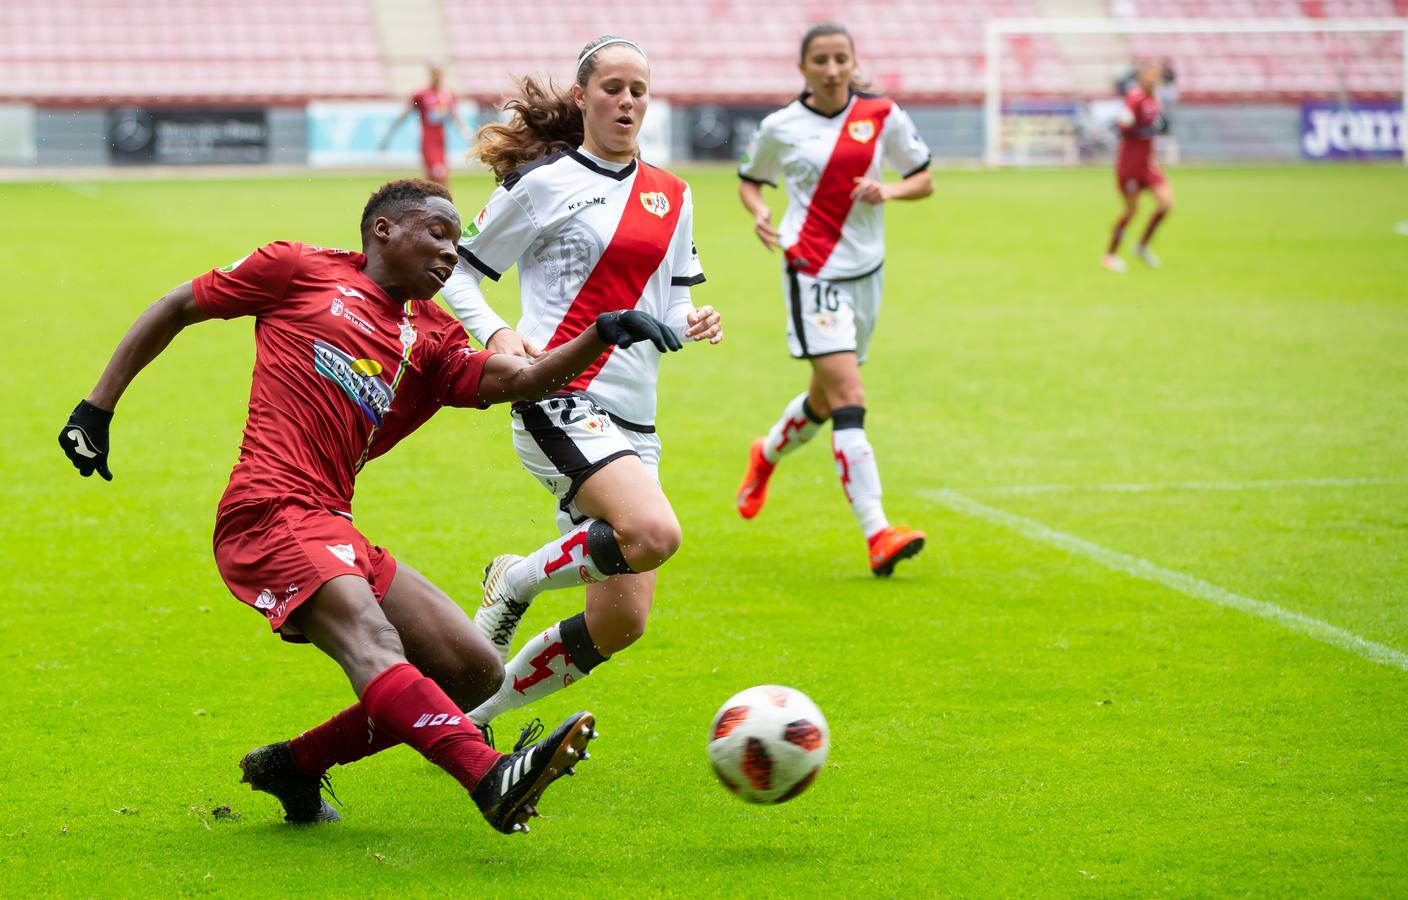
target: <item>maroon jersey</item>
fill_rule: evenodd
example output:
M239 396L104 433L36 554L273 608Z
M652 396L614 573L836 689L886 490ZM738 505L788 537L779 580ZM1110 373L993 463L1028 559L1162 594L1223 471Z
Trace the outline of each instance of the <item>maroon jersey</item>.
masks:
M1161 106L1156 96L1145 92L1142 88L1135 86L1126 94L1125 101L1126 107L1133 116L1133 122L1120 128L1121 140L1118 152L1117 168L1122 171L1146 169L1152 159L1153 139L1151 130L1161 114ZM1146 136L1141 137L1141 130Z
M455 98L451 91L426 87L412 95L410 103L419 111L422 130L422 147L436 147L443 150L445 141L445 125L454 107Z
M194 279L197 306L215 318L254 315L256 352L248 414L239 458L220 506L240 500L294 494L309 497L330 508L350 512L355 476L367 460L383 454L443 406L480 407L478 389L487 353L473 350L461 325L431 300L396 303L362 272L367 259L360 253L307 246L297 242L274 242L240 261Z

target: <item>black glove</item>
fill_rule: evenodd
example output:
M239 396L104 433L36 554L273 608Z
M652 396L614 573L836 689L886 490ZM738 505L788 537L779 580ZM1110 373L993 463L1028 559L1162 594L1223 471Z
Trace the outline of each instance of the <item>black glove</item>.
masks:
M58 436L59 443L68 458L84 477L89 477L96 470L106 481L111 481L113 477L108 467L109 427L114 412L99 408L83 400L76 407Z
M676 351L682 348L681 341L674 331L649 314L636 310L624 310L604 313L598 316L596 322L597 335L603 342L625 348L640 340L649 340L659 352Z

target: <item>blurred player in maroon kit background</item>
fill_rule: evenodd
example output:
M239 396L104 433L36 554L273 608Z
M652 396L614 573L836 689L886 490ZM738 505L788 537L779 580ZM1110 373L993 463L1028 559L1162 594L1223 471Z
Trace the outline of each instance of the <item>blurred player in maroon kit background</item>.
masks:
M1107 270L1125 272L1125 263L1117 254L1125 230L1135 214L1139 195L1146 188L1153 194L1158 204L1134 251L1150 268L1158 268L1159 262L1148 246L1156 230L1173 205L1173 192L1166 176L1154 158L1153 148L1155 135L1167 133L1167 123L1155 90L1164 77L1165 68L1155 62L1147 62L1139 68L1135 85L1125 93L1126 108L1121 115L1119 126L1121 139L1116 161L1117 186L1126 205L1115 225L1103 263Z
M412 114L419 112L421 124L421 152L427 178L449 187L449 169L446 155L445 122L452 122L468 145L473 143L472 137L456 111L456 96L443 86L443 67L436 62L429 65L429 83L410 97L406 110L391 124L379 147L384 153L396 132Z

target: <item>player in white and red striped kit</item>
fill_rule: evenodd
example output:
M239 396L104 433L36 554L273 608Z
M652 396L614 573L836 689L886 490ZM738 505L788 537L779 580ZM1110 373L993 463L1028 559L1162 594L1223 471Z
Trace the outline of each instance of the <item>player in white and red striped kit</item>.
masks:
M710 306L694 309L689 288L705 280L692 241L692 198L686 182L639 159L636 139L649 102L649 70L641 48L623 38L603 37L584 47L569 97L524 78L511 123L483 128L476 151L501 181L499 187L461 236L459 266L443 292L453 311L488 349L531 355L567 342L607 310L639 309L667 323L679 340L721 340L719 316ZM526 556L502 555L485 568L484 601L474 620L508 663L499 693L469 713L480 724L585 677L595 666L641 637L653 598L655 571L680 546L681 528L657 481L661 444L654 428L659 350L638 342L606 353L562 393L513 407L513 441L523 465L558 498L559 537ZM586 611L552 625L508 660L515 630L529 604L542 590L587 584ZM483 278L494 280L514 264L518 267L523 315L517 333L489 308L479 287Z
M754 518L764 503L769 477L781 457L811 439L829 417L833 423L832 446L842 484L867 540L871 570L878 576L890 576L897 562L921 551L925 540L923 532L890 524L883 510L878 468L864 429L866 407L860 371L880 310L884 249L883 202L924 198L933 192L929 150L908 116L893 101L858 91L854 84L856 65L852 37L842 25L827 23L810 28L802 41L799 69L806 80L806 93L762 122L739 169L741 200L754 218L755 233L768 249L784 249L783 294L789 310L788 341L792 356L810 361L812 373L809 389L791 400L767 436L756 439L736 502L743 518ZM779 230L773 227L761 186L775 186L780 175L785 180L789 204ZM885 164L904 174L900 181L883 182Z

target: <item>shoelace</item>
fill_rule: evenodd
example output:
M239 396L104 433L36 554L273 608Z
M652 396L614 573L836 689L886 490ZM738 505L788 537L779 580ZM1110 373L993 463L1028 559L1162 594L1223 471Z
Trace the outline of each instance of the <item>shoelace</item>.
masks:
M325 791L339 807L342 805L340 800L335 793L332 786L332 781L330 775L325 772L320 779L320 790Z
M514 747L514 752L518 752L528 745L536 741L542 733L544 729L540 719L534 718L524 726L517 742Z
M493 639L493 643L506 643L510 640L529 604L506 598L502 600L508 612L501 618L495 630Z
M493 728L488 722L483 725L479 726L481 732L487 745L491 748L496 748L496 745Z

